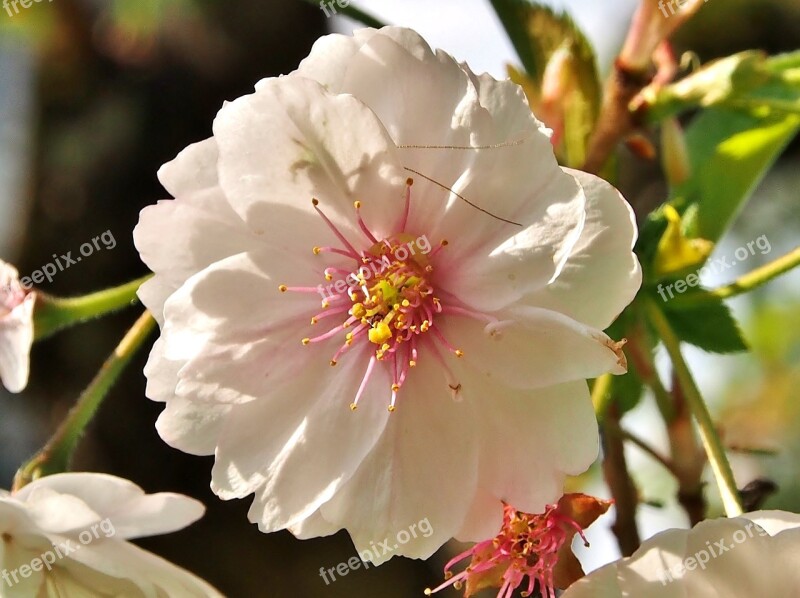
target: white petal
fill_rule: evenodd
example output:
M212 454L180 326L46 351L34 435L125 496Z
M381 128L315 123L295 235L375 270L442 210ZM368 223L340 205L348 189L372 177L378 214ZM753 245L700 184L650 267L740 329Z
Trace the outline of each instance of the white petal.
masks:
M4 317L0 317L0 379L5 387L11 392L16 393L21 392L27 385L29 374L29 358L34 336L33 314L36 297L36 293L29 293L23 301Z
M16 499L25 501L28 505L29 512L42 529L57 533L63 533L84 528L97 521L109 519L113 525L112 536L119 538L135 538L169 533L184 528L201 518L205 508L197 501L185 496L169 493L147 494L138 486L127 480L110 475L94 473L64 473L41 478L24 487L14 495Z
M691 530L668 530L646 540L633 556L610 564L580 580L565 592L563 598L616 598L626 596L646 596L656 598L683 596L694 598L744 598L761 594L766 587L771 596L794 596L800 584L800 570L795 566L800 552L800 529L796 528L797 516L790 513L786 518L774 511L765 515L766 520L784 529L774 537L747 518L760 519L760 513L749 514L745 517L702 521ZM787 521L791 527L785 528Z
M455 402L445 380L433 359L422 359L402 389L397 408L390 418L383 436L355 474L336 496L322 507L321 512L326 519L348 530L362 559L378 564L396 555L426 559L460 530L470 506L469 498L476 492L477 470L477 447L471 432L475 421L473 406L467 401ZM430 533L410 533L411 527L429 529ZM378 547L386 541L391 551ZM412 536L405 542L404 532Z
M607 372L618 374L625 372L624 356L603 332L589 328L557 312L524 306L499 314L502 323L486 325L471 318L457 316L440 319L444 335L451 344L464 352L464 360L483 375L487 382L505 385L515 388L541 388L565 382L592 378Z
M216 142L212 137L203 141L190 145L178 154L176 158L162 166L158 173L159 180L166 189L175 197L183 196L197 192L218 187L217 165L218 157L218 151Z
M292 229L292 247L308 250L313 246L339 242L312 209L311 200L316 197L332 219L355 236L353 201L362 200L364 218L377 236L385 236L398 222L404 206L405 176L398 163L396 148L375 115L360 101L348 95L333 96L317 82L299 77L263 80L257 93L240 98L226 105L219 113L214 123L214 132L220 148L219 170L222 187L235 210L255 231L285 229L287 215L298 211L316 216L304 229Z
M69 560L79 563L96 571L112 577L130 581L142 592L141 597L179 596L189 598L222 598L222 594L207 583L189 572L153 554L127 542L109 541L100 542L96 541L71 554Z
M632 301L641 285L642 274L638 260L632 250L636 237L635 219L631 208L617 190L608 183L592 175L578 171L566 170L580 182L586 197L586 220L579 240L572 250L558 277L545 287L537 290L523 299L526 304L558 311L578 321L601 330L607 328L625 307Z
M320 37L313 45L308 57L302 60L298 68L293 74L317 81L333 93L342 93L341 86L348 68L351 64L352 59L368 37L377 33L375 29L365 29L358 32L367 36L360 35L356 37L348 35L332 34ZM268 81L268 79L255 85L257 90Z
M777 510L763 510L744 514L741 516L757 523L757 524L773 537L783 531L793 529L800 527L800 514Z
M169 445L190 454L201 456L214 454L226 418L231 409L231 405L221 405L195 401L176 396L170 399L156 422L156 428L161 438Z
M318 510L313 514L302 520L296 524L288 528L291 533L300 540L321 537L326 537L334 534L339 531L341 527L333 524L325 519Z

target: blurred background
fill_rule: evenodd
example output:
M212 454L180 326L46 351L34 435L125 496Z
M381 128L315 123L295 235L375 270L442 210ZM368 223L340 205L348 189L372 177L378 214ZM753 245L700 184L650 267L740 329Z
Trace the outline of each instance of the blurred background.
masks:
M44 0L18 12L0 9L0 257L17 265L23 276L108 230L117 243L61 273L42 290L62 296L79 295L145 275L130 238L141 208L167 196L156 180L157 168L188 144L210 136L213 117L223 102L249 92L258 79L293 71L318 37L330 31L348 31L357 25L297 0L135 0ZM81 448L76 469L107 472L134 480L149 492L177 491L199 498L209 507L206 519L182 532L140 544L203 576L231 598L274 597L418 596L441 581L441 567L458 547L448 546L428 562L394 559L380 568L354 571L327 586L319 575L320 567L333 567L356 554L346 534L302 542L285 532L265 536L246 520L249 500L223 503L208 490L212 460L192 457L166 447L152 426L161 408L144 397L143 353L113 390ZM765 476L781 488L765 505L800 512L800 276L796 272L732 303L753 348L752 354L722 357L689 350L692 366L721 423L740 483ZM137 315L133 310L51 338L33 348L32 383L20 397L0 391L0 487L8 488L16 468L44 442ZM435 47L441 47L478 70L505 77L505 64L518 62L487 1L479 0L364 0L352 3L387 22L416 28ZM754 47L773 53L800 48L800 6L796 0L710 0L675 40L678 54L692 49L703 61ZM800 233L800 144L796 140L758 190L717 255L732 255L736 248L765 234L772 249L704 281L710 285L726 282L796 247ZM568 10L596 45L601 72L607 73L637 3L633 0L573 0L551 4ZM687 522L674 500L675 485L650 458L630 448L629 460L646 504L639 511L643 536ZM634 204L646 196L662 201L666 188L654 165L623 155L621 187ZM619 555L605 516L590 530L591 550L581 552L586 569L593 569ZM645 400L624 422L666 450L666 443L651 400ZM599 471L591 470L574 487L607 496Z

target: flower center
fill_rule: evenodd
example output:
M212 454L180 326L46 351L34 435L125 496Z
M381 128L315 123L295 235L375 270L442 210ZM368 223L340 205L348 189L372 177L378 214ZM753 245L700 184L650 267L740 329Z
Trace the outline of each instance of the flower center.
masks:
M588 546L581 526L573 519L560 511L561 505L549 505L543 514L530 514L519 511L506 504L504 508L504 517L501 531L495 538L481 542L449 561L445 567L447 581L435 589L424 591L429 596L451 585L460 590L466 582L468 596L481 589L492 586L499 587L498 598L508 598L523 582L524 578L528 576L528 586L521 596L531 596L537 584L542 598L555 598L554 570L559 559L559 550L577 532ZM470 557L470 564L465 570L455 576L449 571L454 565Z
M363 250L356 249L320 209L318 200L312 200L315 209L341 242L343 247L313 247L314 254L332 253L355 260L353 268L329 267L323 271L328 285L315 288L280 285L280 291L317 292L322 296L322 311L311 318L311 325L319 324L324 318L339 317L343 322L317 337L301 339L306 346L327 340L344 332L344 341L329 363L334 367L342 355L356 342L369 343L374 349L358 392L350 407L355 410L377 363L385 363L392 375L390 411L394 411L398 393L405 382L411 368L416 367L421 344L441 363L454 393L461 391L439 351L439 345L460 358L464 353L449 344L437 326L436 318L447 312L435 291L431 279L434 268L432 260L448 243L444 239L434 249L425 235L416 237L405 231L410 209L410 191L414 180L408 179L406 187L406 204L403 216L395 232L380 240L374 236L361 217L361 202L355 202L357 222L367 241ZM461 308L450 307L454 313Z

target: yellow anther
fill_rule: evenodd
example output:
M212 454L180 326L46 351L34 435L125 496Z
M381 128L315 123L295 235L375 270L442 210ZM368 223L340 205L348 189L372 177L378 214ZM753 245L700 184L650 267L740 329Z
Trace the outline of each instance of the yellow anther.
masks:
M286 285L281 284L279 287L278 286L280 292L283 293L287 292L288 288Z
M399 385L395 383L396 384L392 384L391 389L393 392L397 392L400 390L400 386Z
M381 347L381 351L384 352L388 351L390 349L390 345L388 343L384 343Z
M333 279L333 275L329 273L325 273L324 277L326 281L330 281Z
M402 307L406 307L406 308L410 306L410 302L406 299L404 299L401 303Z
M428 320L424 320L421 325L420 327L420 331L423 332L427 332L427 331L430 327L430 323Z
M443 247L447 247L445 246L449 245L449 241L447 239L443 239L440 243L440 245Z
M357 409L357 404L355 403L351 403L350 406L350 408L352 411L356 411Z
M358 210L360 209L362 205L360 201L355 201L354 204L355 209Z
M395 312L400 310L400 304L394 304L392 307L393 311L395 311Z
M318 323L318 319L316 317L312 317L311 320L311 324L313 325Z
M366 310L363 304L357 303L352 306L349 313L356 318L362 318L366 314Z
M323 300L321 304L321 306L323 309L327 309L330 305L328 301L324 300Z
M335 360L331 360L330 362L330 366L332 366L332 367L337 365L337 361Z
M321 252L322 251L320 247L316 246L312 248L312 253L313 251L314 255L319 255Z
M417 363L415 360L410 360L409 363L409 367L416 367Z
M460 350L458 348L455 352L455 355L460 358L461 357L463 357L464 353Z
M379 322L376 326L369 330L368 335L370 342L381 345L393 336L390 327L384 322Z
M309 343L310 345L310 338L305 338L301 341L304 346L307 346Z
M388 408L388 410L390 413L395 411L395 406L391 405L389 405Z

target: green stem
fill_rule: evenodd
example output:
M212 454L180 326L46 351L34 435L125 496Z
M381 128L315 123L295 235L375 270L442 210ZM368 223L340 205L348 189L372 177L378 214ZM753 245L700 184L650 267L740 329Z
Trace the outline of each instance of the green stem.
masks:
M119 376L154 328L155 321L147 310L142 315L128 332L89 385L81 395L75 405L49 441L29 462L22 466L15 477L13 489L17 490L34 480L44 476L62 472L67 470L74 451L87 426L92 420L103 401Z
M142 284L152 277L152 274L122 285L79 297L71 298L59 298L41 294L35 312L35 337L37 341L45 338L65 328L97 318L119 310L134 304L137 300L137 291Z
M650 298L646 303L649 318L671 358L676 375L686 400L698 424L701 440L716 479L727 516L734 517L742 513L740 498L732 470L706 404L702 397L688 366L681 353L680 342L663 313Z
M800 246L787 254L742 276L732 283L705 293L700 293L676 297L671 305L685 307L729 298L749 292L786 273L800 265Z
M762 285L800 265L800 247L797 248L785 255L775 260L744 275L732 283L728 285L713 290L712 294L721 299L725 299L748 292Z

